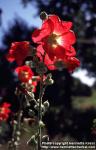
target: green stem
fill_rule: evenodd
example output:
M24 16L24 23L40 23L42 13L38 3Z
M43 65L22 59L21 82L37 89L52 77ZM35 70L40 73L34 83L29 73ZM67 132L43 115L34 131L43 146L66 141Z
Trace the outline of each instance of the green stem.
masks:
M43 72L41 75L40 88L39 100L39 104L38 117L38 134L39 132L38 141L38 150L41 150L41 144L42 140L41 142L42 138L41 127L40 128L39 122L42 121L42 109L41 111L42 100L44 92L42 91L44 91L43 86L43 74L44 76ZM45 57L46 53L45 51L43 57L42 62L44 62Z
M41 126L40 128L39 123L42 119L42 112L41 107L43 94L43 74L41 77L40 85L40 89L39 100L39 104L38 117L38 134L39 132L38 141L38 150L41 150L41 140L42 136L41 131Z

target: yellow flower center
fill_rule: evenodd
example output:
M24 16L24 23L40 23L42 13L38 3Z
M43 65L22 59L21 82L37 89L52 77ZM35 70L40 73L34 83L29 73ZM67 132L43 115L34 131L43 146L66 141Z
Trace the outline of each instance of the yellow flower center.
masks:
M28 78L29 73L26 71L22 71L21 73L22 77Z
M50 35L48 39L48 42L52 48L56 48L57 46L61 44L61 37L58 35L54 33Z
M0 112L2 115L5 111L5 108L0 108Z

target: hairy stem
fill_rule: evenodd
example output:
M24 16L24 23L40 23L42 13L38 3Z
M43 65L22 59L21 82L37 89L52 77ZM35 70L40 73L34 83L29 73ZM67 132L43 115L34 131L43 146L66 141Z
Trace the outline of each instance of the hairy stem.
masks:
M42 138L41 127L39 124L40 121L42 121L42 107L41 109L43 95L44 94L43 83L43 77L44 73L42 73L41 76L40 87L39 100L39 104L38 117L38 134L39 132L38 141L38 150L41 150L41 143L42 141L41 142ZM42 62L44 62L45 56L46 54L45 51L43 57Z
M41 128L39 124L39 123L42 119L42 112L41 107L43 94L43 74L41 77L40 85L40 89L39 100L39 104L38 117L38 134L39 132L38 141L38 150L41 150L41 140L42 136L41 132Z

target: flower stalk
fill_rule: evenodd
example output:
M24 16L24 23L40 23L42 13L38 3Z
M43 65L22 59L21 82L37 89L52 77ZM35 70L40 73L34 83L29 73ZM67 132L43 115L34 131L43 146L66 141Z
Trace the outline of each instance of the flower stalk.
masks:
M39 100L39 104L38 117L38 134L39 132L38 141L38 150L41 150L42 134L42 130L41 132L42 128L40 124L40 123L42 120L42 107L41 109L43 95L44 93L44 88L45 90L43 83L43 79L44 73L43 70L40 76L41 80L40 81L40 87ZM42 59L43 64L44 62L44 61L46 53L44 52L43 58ZM44 69L45 71L45 68Z
M40 89L39 100L39 104L38 117L38 134L39 132L38 141L38 150L41 150L41 137L42 139L41 127L39 123L40 123L41 120L42 122L42 114L41 110L42 112L41 107L43 95L43 75L41 76Z

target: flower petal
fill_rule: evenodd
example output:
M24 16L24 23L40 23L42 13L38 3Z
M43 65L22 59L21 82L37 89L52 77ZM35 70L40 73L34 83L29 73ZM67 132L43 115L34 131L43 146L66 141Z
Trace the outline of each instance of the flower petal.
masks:
M66 49L70 49L71 47L70 46L74 44L76 42L76 38L74 32L70 30L70 32L65 33L67 34L62 34L61 39L61 43L62 47L64 47Z
M59 17L55 15L49 15L49 19L53 22L54 28L54 32L53 30L54 34L60 35L64 33L65 31L61 21Z
M49 70L55 70L56 69L54 65L54 63L49 57L47 53L46 53L44 61L45 65L47 66ZM44 50L42 46L43 45L39 45L37 48L37 55L40 59L41 61L42 59L42 55L41 57L40 52L43 56L44 54Z
M74 47L71 46L70 49L65 51L66 56L74 57L76 55L76 51L75 51Z
M68 32L71 28L73 24L71 23L73 22L62 21L62 24L66 32Z
M53 24L51 20L49 19L48 19L45 21L44 22L42 25L41 29L38 29L33 32L32 36L32 40L36 43L40 43L41 40L50 34L51 34L51 33L53 30Z
M80 66L80 62L77 58L73 57L66 57L64 61L66 66L71 73L75 68Z

